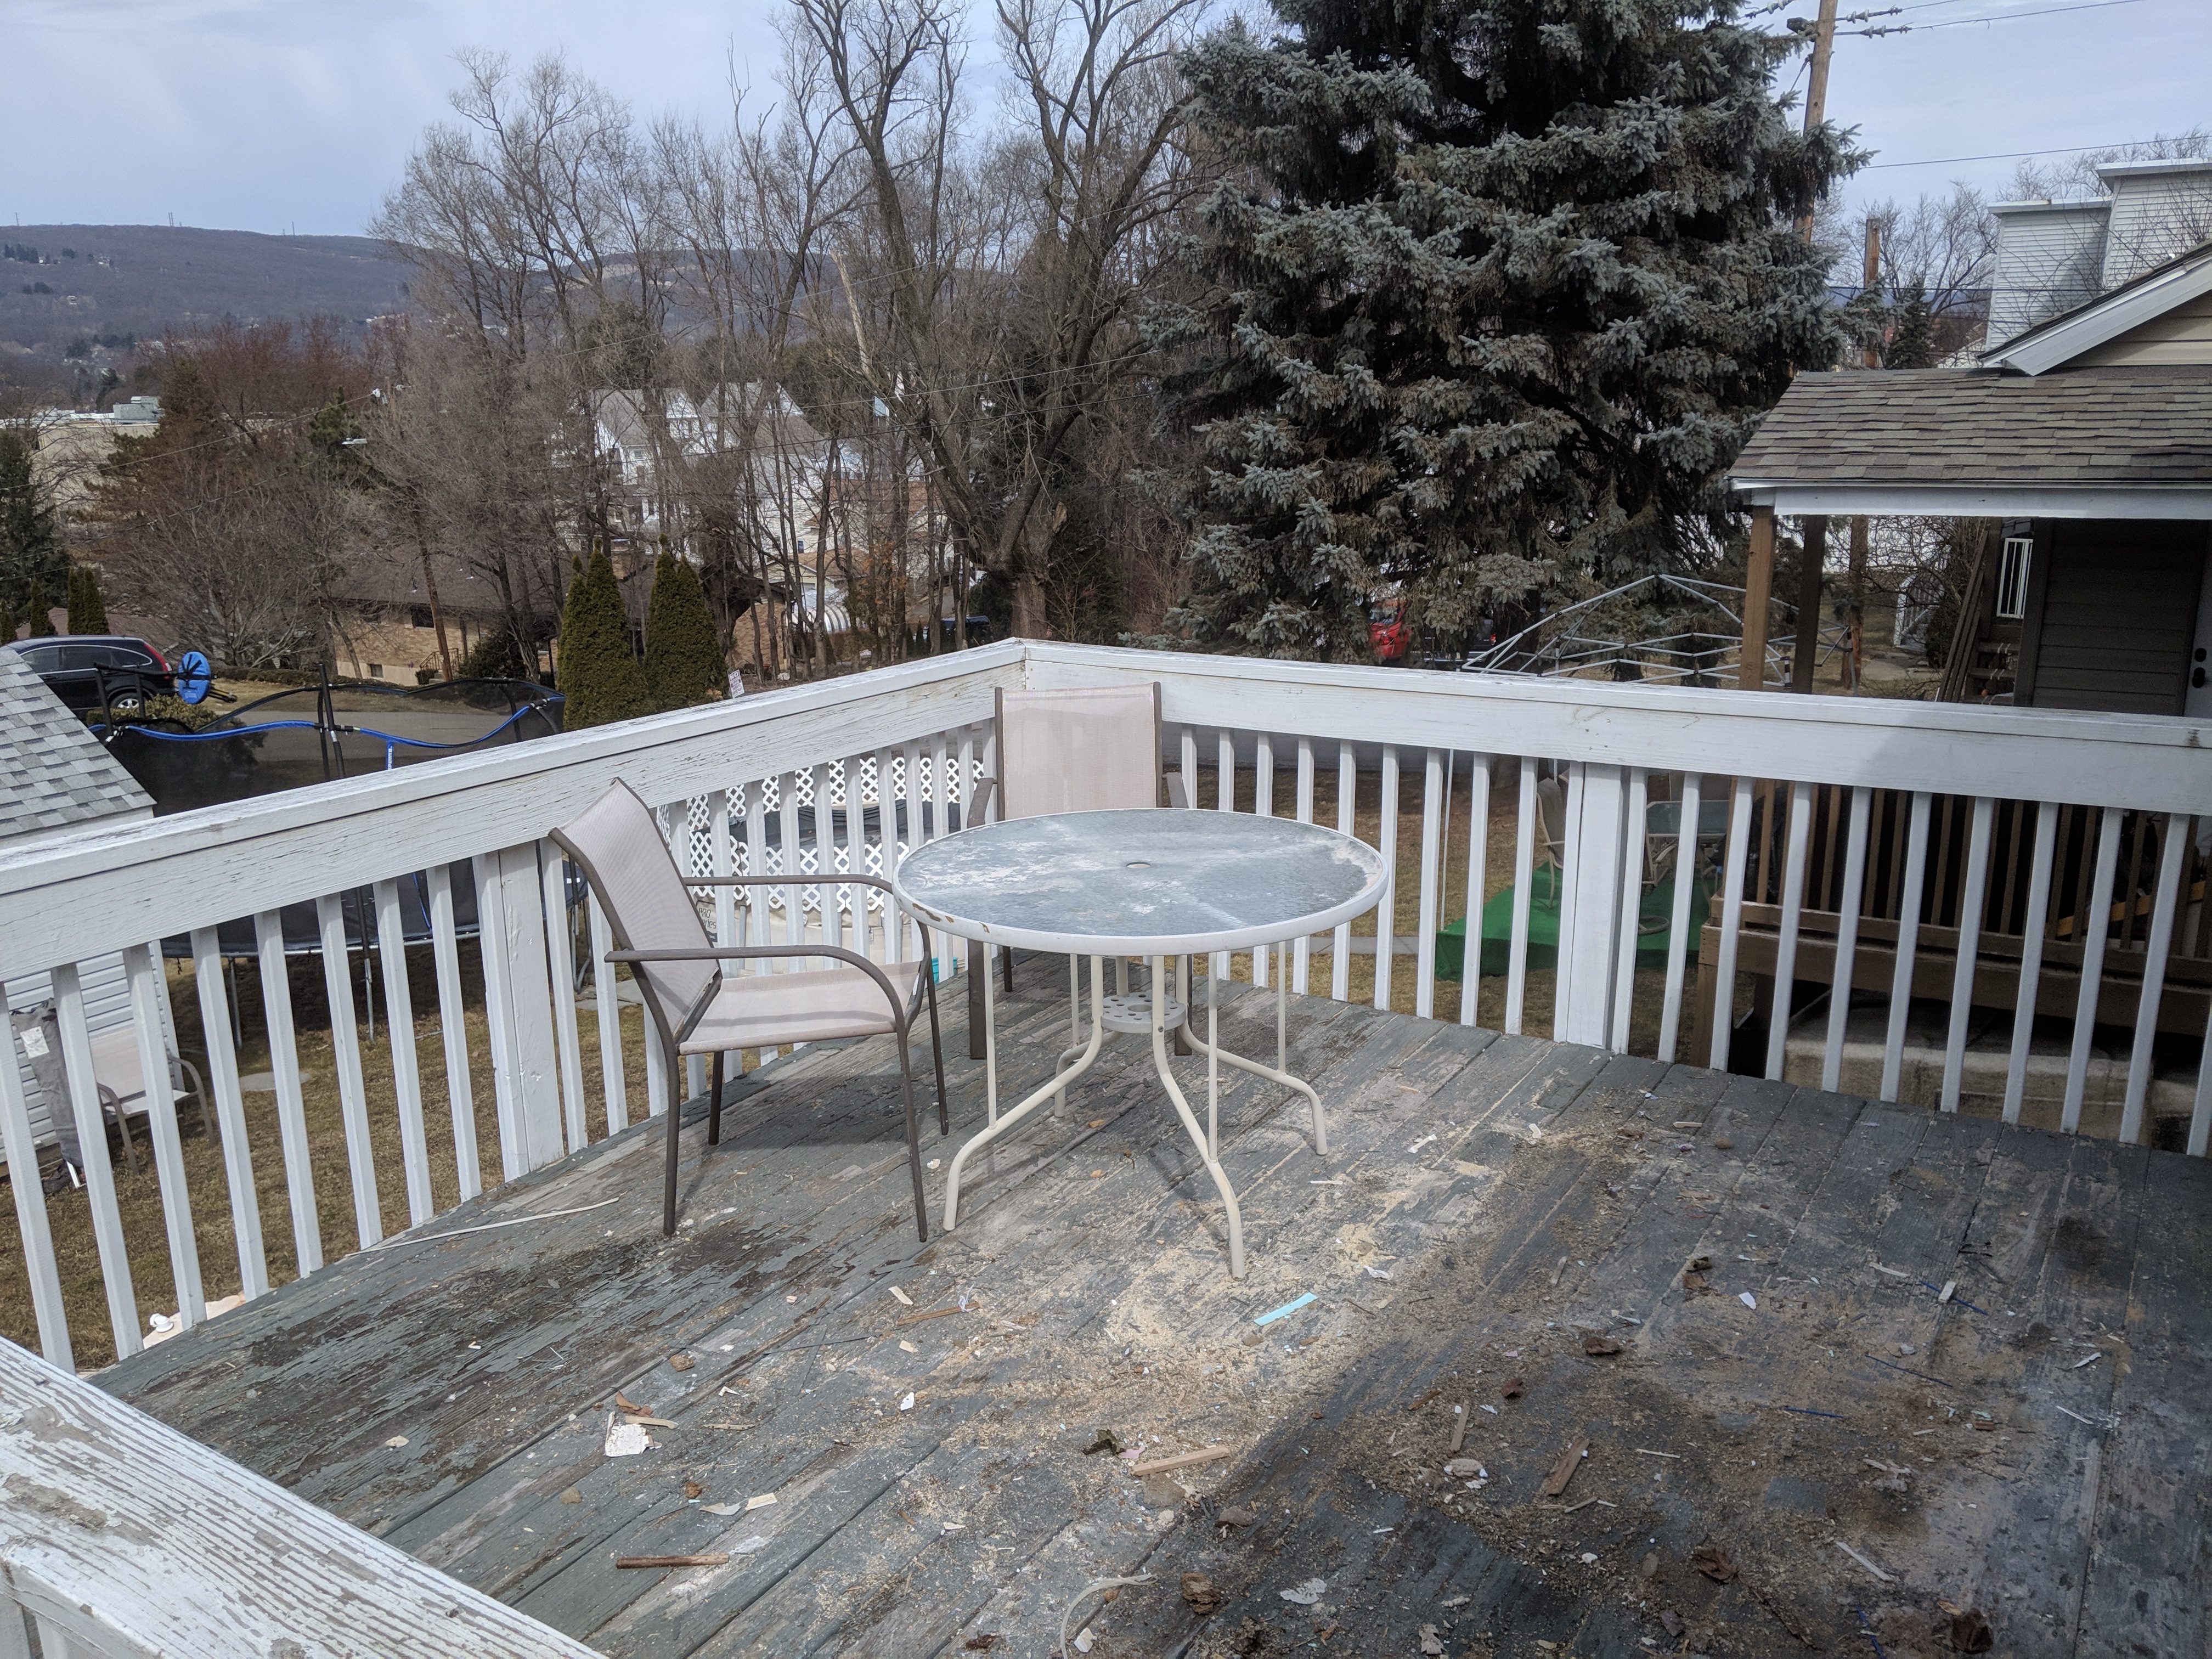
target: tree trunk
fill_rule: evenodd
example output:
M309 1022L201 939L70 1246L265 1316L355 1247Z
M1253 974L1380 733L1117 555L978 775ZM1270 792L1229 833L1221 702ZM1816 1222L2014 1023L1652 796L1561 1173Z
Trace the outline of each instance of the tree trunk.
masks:
M1016 577L1012 629L1016 636L1030 639L1048 638L1048 631L1045 618L1044 598L1042 585L1032 573L1025 569Z

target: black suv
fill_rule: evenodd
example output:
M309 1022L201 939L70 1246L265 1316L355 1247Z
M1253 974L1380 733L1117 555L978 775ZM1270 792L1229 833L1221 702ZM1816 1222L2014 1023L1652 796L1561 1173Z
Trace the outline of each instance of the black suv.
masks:
M130 636L64 635L21 640L2 648L12 649L73 710L89 714L102 708L101 684L105 678L107 707L118 715L135 715L142 710L145 697L171 690L171 667L160 652L145 641Z

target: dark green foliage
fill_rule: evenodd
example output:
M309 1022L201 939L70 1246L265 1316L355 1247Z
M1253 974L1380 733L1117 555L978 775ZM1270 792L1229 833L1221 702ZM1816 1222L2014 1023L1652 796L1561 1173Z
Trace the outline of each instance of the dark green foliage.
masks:
M532 670L513 633L503 627L480 633L456 669L457 678L531 678Z
M18 616L27 616L36 609L29 601L33 582L46 593L64 591L70 566L47 493L34 477L32 447L17 429L0 429L0 603Z
M726 671L716 628L695 568L664 545L658 558L647 611L645 674L654 707L665 710L686 707L721 696L726 687Z
M1900 369L1932 368L1938 356L1936 337L1936 319L1923 285L1916 283L1905 289L1893 312L1889 337L1881 355L1884 368Z
M68 576L68 631L74 635L106 635L111 629L96 572L90 566L73 565Z
M28 585L25 604L27 624L27 637L54 636L57 631L51 618L51 600L41 581L34 577Z
M569 588L559 637L558 686L564 697L563 728L572 732L653 712L643 669L630 650L628 618L611 561L603 549L598 549L585 572Z
M1370 596L1402 586L1411 624L1454 635L1499 603L1609 586L1649 572L1713 563L1735 534L1718 478L1795 369L1826 368L1840 344L1819 254L1791 224L1854 159L1832 126L1802 137L1776 96L1770 73L1797 46L1741 22L1733 0L1437 0L1419 8L1372 0L1276 0L1292 32L1269 44L1232 25L1184 58L1201 128L1238 167L1207 208L1211 237L1196 254L1209 297L1163 321L1161 337L1196 346L1200 361L1170 386L1202 443L1179 498L1194 528L1193 596L1170 623L1212 647L1344 660L1365 657Z

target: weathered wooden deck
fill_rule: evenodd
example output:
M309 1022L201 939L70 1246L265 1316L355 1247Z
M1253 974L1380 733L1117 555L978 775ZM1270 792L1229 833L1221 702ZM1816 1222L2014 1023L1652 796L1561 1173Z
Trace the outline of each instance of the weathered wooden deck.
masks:
M1225 1086L1223 1155L1242 1198L1252 1274L1230 1281L1216 1201L1132 1039L1110 1045L1094 1079L969 1187L959 1231L915 1246L886 1042L811 1048L750 1079L720 1149L688 1131L683 1237L659 1237L658 1125L642 1126L431 1224L434 1232L615 1200L604 1208L359 1255L102 1374L108 1389L319 1504L611 1655L1052 1653L1066 1608L1091 1579L1152 1573L1155 1582L1077 1608L1099 1656L1780 1654L1795 1650L1949 1652L1945 1602L1987 1615L2000 1655L2192 1656L2207 1652L2207 1420L2212 1408L2212 1168L2202 1162L1334 1005L1294 1002L1295 1064L1322 1090L1337 1151L1322 1160L1280 1092L1246 1077ZM1005 1024L1012 1079L1041 1074L1066 1032L1063 976L1038 963ZM608 1459L601 1449L617 1391L672 1424L642 1455ZM1145 1479L1091 1444L1102 1426L1149 1458L1221 1443L1232 1455ZM957 1136L981 1116L979 1068L962 1057L957 996L945 999ZM1273 996L1245 992L1226 1006L1224 1036L1251 1054L1273 1042ZM1455 1407L1486 1485L1443 1476ZM615 1557L714 1552L726 1567L621 1571ZM1177 1591L1182 1573L1208 1574L1226 1602L1200 1620ZM1538 1489L1576 1437L1589 1444L1561 1498ZM1251 1318L1310 1290L1316 1302L1261 1330ZM1708 1544L1737 1569L1724 1584L1692 1570ZM1703 1255L1710 1291L1686 1295L1683 1268ZM1593 1358L1582 1337L1602 1331L1622 1350Z

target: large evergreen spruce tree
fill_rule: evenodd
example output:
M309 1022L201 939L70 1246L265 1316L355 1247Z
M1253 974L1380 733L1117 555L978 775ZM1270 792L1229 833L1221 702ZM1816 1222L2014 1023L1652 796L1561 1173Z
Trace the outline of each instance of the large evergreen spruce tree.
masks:
M653 712L643 671L629 647L628 617L611 561L603 548L595 548L590 562L570 586L559 636L558 687L563 696L563 729L573 731Z
M1202 445L1181 498L1194 525L1193 594L1173 620L1213 648L1351 660L1367 656L1366 603L1402 584L1412 623L1454 634L1502 603L1592 591L1650 572L1710 563L1734 535L1718 477L1795 370L1826 368L1840 343L1824 287L1824 261L1791 223L1852 160L1840 132L1796 131L1771 75L1798 43L1745 26L1732 0L1275 0L1288 32L1268 44L1233 25L1185 57L1200 127L1237 167L1211 203L1197 258L1210 292L1164 329L1198 354L1174 389Z
M654 706L664 710L687 707L722 696L726 685L726 672L717 631L696 569L664 544L658 558L647 611L645 672Z

